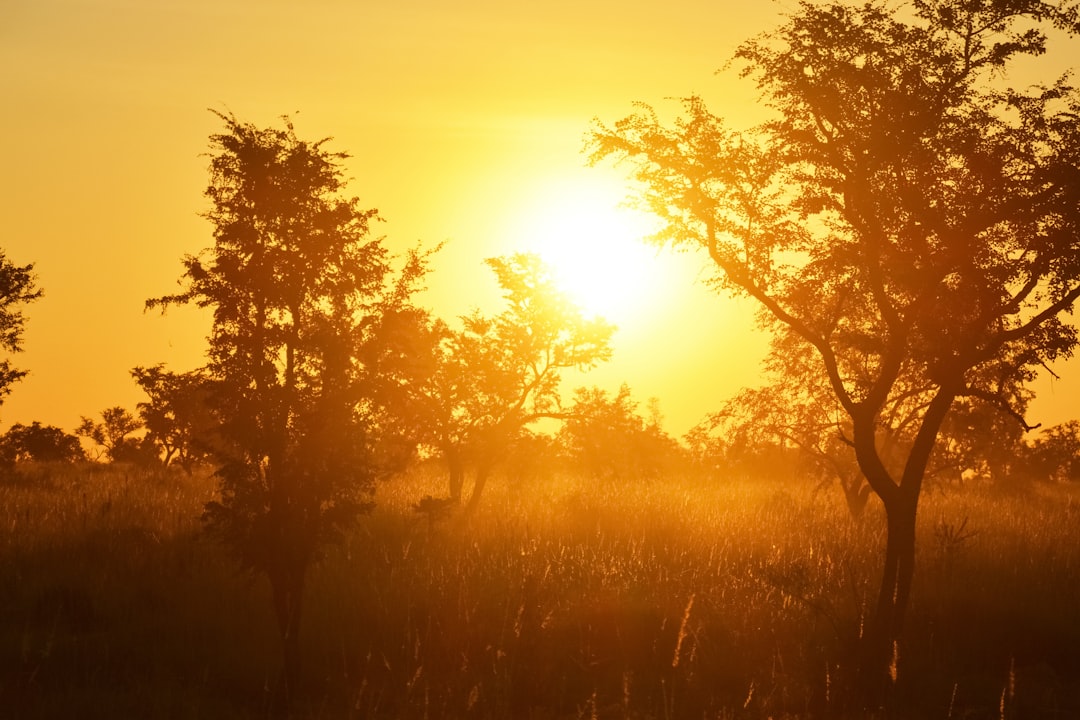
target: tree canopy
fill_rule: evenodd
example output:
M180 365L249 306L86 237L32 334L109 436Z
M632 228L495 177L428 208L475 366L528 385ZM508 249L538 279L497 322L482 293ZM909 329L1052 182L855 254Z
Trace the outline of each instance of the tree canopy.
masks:
M147 395L147 400L139 403L137 409L150 441L157 447L164 465L176 464L188 471L206 455L206 448L211 442L215 419L209 405L208 394L209 384L203 372L197 371L181 373L166 370L163 364L153 366L132 368L131 373L136 382Z

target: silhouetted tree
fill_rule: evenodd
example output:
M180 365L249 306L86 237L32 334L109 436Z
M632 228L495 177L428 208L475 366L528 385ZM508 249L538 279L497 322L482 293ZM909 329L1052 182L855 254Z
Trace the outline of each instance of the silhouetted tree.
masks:
M1080 482L1080 422L1073 420L1065 423L1053 426L1044 430L1028 444L1017 452L1017 465L1023 467L1022 471L1013 470L1027 480Z
M183 292L147 301L147 308L193 303L213 310L206 370L209 402L219 422L211 451L220 485L220 499L207 505L205 517L210 529L236 550L245 566L268 576L285 659L279 698L287 706L300 676L300 626L306 576L321 547L340 538L371 505L375 480L404 465L408 447L397 440L388 410L404 385L391 354L378 349L386 320L402 314L426 269L423 254L411 253L397 275L381 238L370 237L370 225L378 219L376 210L362 210L357 199L344 196L343 154L328 151L324 141L301 141L287 117L284 128L262 128L219 113L226 131L212 135L208 218L214 226L214 244L200 254L184 258Z
M198 370L185 373L169 372L161 364L151 367L136 367L130 372L148 399L137 406L140 417L147 430L147 436L159 450L162 462L166 466L175 463L190 473L193 466L204 459L216 421L212 414L208 399L209 383L203 372Z
M141 441L129 437L144 426L131 412L120 406L115 406L101 411L101 422L82 415L80 424L75 431L76 436L86 437L100 447L109 461L118 462L129 461Z
M22 266L12 263L3 251L0 251L0 348L12 353L20 352L22 348L22 339L25 323L22 306L41 297L44 291L37 287L32 263ZM26 371L15 369L8 359L0 360L0 404L11 391L12 385L26 375Z
M611 326L601 319L587 319L558 288L549 270L535 254L517 254L510 257L490 258L485 261L496 275L506 303L505 310L491 318L477 311L461 319L462 328L455 331L438 322L429 329L435 359L426 383L417 387L416 407L425 443L438 449L449 467L449 498L456 503L461 497L467 468L474 467L476 475L468 506L475 509L493 467L506 453L527 425L542 418L562 417L560 397L561 369L592 367L610 357Z
M976 480L989 482L1000 487L1020 480L1015 471L1023 453L1025 428L1009 415L977 398L956 398L943 422L931 460L930 471L948 481ZM1019 390L1017 394L1017 407L1026 407L1030 392Z
M711 413L687 434L687 443L705 456L698 460L711 466L714 475L721 477L733 475L750 479L786 477L797 471L808 472L824 486L839 481L852 516L860 516L867 498L860 490L864 482L844 437L842 426L828 404L819 404L818 399L802 393L800 388L793 390L785 381L756 388L744 388L726 402L718 411Z
M599 387L577 389L558 438L569 459L595 479L612 480L626 480L656 478L677 461L680 451L678 445L663 431L659 416L646 420L638 410L638 403L633 400L629 386L624 383L613 396Z
M900 641L912 586L917 508L925 474L941 426L955 398L978 398L1020 416L1010 392L1031 379L1042 366L1069 354L1077 343L1076 331L1062 320L1080 293L1080 98L1065 78L1023 91L1004 88L1000 80L1015 61L1044 52L1047 22L1073 33L1078 30L1075 2L918 0L900 10L872 1L858 7L802 2L780 29L743 44L735 54L775 113L772 119L743 133L730 129L696 97L685 100L685 116L667 128L648 109L592 134L593 158L631 157L646 205L667 223L658 240L705 249L715 268L717 287L757 299L765 327L815 349L819 370L851 424L854 451L862 473L885 507L888 531L880 593L865 638L861 680L869 705L889 698L891 670L905 661ZM913 393L912 442L900 463L885 462L878 441L890 404Z
M86 459L79 438L57 427L34 421L30 425L16 424L10 427L0 440L0 458L9 466L28 461L72 463Z

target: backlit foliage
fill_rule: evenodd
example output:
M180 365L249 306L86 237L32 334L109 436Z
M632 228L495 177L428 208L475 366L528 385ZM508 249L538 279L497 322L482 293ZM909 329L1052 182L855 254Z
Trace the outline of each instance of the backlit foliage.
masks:
M469 504L476 505L492 467L506 456L528 425L542 418L558 418L564 414L560 392L561 371L568 368L588 369L610 358L613 327L601 318L588 319L559 289L550 271L537 255L521 254L487 259L503 291L504 309L492 317L477 310L461 318L459 330L437 321L431 327L433 361L428 378L413 389L416 422L422 429L422 441L436 450L447 463L450 476L449 499L460 500L466 470L474 467L477 474Z

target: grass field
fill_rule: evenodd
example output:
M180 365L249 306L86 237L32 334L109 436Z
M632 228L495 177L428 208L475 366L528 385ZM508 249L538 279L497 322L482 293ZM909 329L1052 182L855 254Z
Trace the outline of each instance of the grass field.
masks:
M444 487L435 472L419 471L379 488L377 508L341 548L331 548L309 581L303 640L306 684L296 714L305 718L851 718L849 683L859 629L876 588L883 525L876 507L857 525L847 516L838 490L815 493L795 480L710 482L677 479L603 486L572 478L537 479L515 488L496 478L477 515L429 522L412 511L411 503ZM201 536L199 514L214 490L211 478L87 467L35 468L0 486L0 718L254 718L264 716L281 661L265 580L239 574L224 549ZM1053 484L1013 496L974 487L927 495L921 510L919 569L897 689L907 718L1080 718L1080 487Z

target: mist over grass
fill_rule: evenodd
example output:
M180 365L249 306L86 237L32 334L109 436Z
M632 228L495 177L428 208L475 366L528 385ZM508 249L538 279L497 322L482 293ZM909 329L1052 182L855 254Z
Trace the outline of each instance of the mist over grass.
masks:
M496 477L477 512L430 520L412 510L419 498L442 491L446 480L437 467L424 467L379 488L378 505L341 547L330 549L309 580L303 637L306 686L296 715L307 718L546 718L849 717L849 688L861 622L872 607L884 533L881 509L873 505L860 523L850 520L838 489L817 490L797 478L715 481L678 477L602 483L560 473L514 482ZM199 515L215 491L212 477L88 466L32 469L0 486L0 694L5 718L257 718L266 714L280 656L265 580L239 574L224 548L203 537ZM1080 487L1055 483L1012 495L974 486L929 494L920 510L919 563L900 689L913 717L1068 717L1080 714Z

